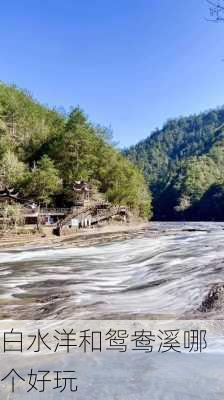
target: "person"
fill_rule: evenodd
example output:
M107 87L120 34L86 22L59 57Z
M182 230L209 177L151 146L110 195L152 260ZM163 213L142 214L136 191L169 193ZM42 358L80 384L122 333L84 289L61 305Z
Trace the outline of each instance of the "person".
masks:
M37 212L36 211L37 205L34 203L32 203L31 208L33 213Z

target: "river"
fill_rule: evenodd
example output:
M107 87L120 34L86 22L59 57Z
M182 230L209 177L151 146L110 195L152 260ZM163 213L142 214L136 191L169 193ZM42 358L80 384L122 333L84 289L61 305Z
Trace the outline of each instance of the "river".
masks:
M1 281L0 290L1 318L30 319L60 318L85 319L112 319L119 318L123 319L136 318L172 318L190 315L199 307L203 298L213 283L224 281L224 223L152 223L150 229L144 233L136 234L134 238L122 241L88 247L74 248L28 248L0 250L0 271Z
M163 355L155 352L150 354L132 352L127 354L109 352L88 355L52 357L41 358L41 354L36 354L34 360L30 357L18 358L10 358L12 365L20 365L23 373L32 364L32 368L39 365L44 369L56 369L62 365L67 369L78 368L80 387L76 395L64 395L64 399L123 400L178 400L193 399L224 400L223 366L224 340L224 323L219 319L223 319L224 307L207 313L197 311L213 284L224 282L224 223L163 223L153 222L146 232L137 232L126 240L112 242L83 247L52 247L4 249L0 250L0 277L1 329L11 329L11 322L5 321L11 319L15 320L16 326L29 332L43 324L45 330L77 327L81 320L83 327L96 329L108 329L117 325L129 330L137 329L142 323L149 328L162 329L167 328L192 329L197 322L200 328L209 330L208 348L204 354L181 354L174 352ZM11 397L9 386L5 386L0 392L1 398L26 398L19 386L17 397ZM35 390L32 398L60 399L62 397L54 391L41 396ZM2 354L1 374L10 360Z

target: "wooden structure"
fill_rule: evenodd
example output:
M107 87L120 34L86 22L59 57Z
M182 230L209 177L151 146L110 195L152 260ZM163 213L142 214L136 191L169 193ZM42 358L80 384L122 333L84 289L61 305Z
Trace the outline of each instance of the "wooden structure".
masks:
M86 181L82 180L80 181L75 181L73 188L75 200L75 205L78 206L83 206L85 201L89 201L90 197L90 194L91 190L90 186Z
M32 224L36 224L38 219L40 225L46 225L51 226L57 224L60 220L65 218L66 215L70 212L70 208L42 208L34 204L30 205L27 205L24 209L24 214L25 220L28 225Z
M75 205L71 208L43 208L31 200L27 202L19 197L18 193L15 193L14 189L4 188L4 189L0 187L0 217L1 217L1 209L2 207L2 217L4 217L4 208L1 203L8 204L20 203L22 205L21 210L22 215L25 225L36 225L39 231L40 226L54 226L53 233L60 235L64 230L69 229L77 230L81 228L89 228L95 225L107 222L116 217L125 222L128 220L129 214L127 208L123 206L116 206L104 200L103 195L93 188L84 180L74 182L73 188L75 200Z
M118 216L125 222L127 222L129 215L127 208L123 206L117 206L110 204L112 203L105 202L101 203L95 203L87 205L88 206L79 207L71 209L64 219L62 219L58 222L57 226L53 231L53 233L59 236L63 233L63 231L66 227L71 228L75 227L75 229L82 228L86 228L108 221L117 216Z

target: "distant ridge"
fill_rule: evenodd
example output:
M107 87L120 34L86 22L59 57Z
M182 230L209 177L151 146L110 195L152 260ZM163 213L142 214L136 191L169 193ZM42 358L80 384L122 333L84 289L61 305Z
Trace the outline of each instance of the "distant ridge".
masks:
M125 155L142 170L153 194L154 215L156 219L169 220L224 220L224 106L196 115L170 120L162 128L155 131L144 140L124 151Z

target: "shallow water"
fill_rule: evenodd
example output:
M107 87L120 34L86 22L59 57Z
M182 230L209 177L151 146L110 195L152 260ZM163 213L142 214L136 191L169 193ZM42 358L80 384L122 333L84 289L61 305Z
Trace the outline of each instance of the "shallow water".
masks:
M193 353L181 354L175 352L160 354L156 351L150 354L131 352L125 354L117 352L107 352L88 354L79 353L48 355L40 353L9 356L1 353L0 377L5 376L11 365L23 374L30 368L45 370L70 369L77 369L79 390L75 396L79 400L91 399L96 400L144 400L148 399L161 400L189 400L194 399L223 400L224 396L223 374L224 332L224 309L207 313L199 313L197 309L213 284L217 282L224 282L224 223L152 223L148 231L135 234L127 240L105 243L87 247L28 248L0 250L0 274L1 278L0 291L0 333L11 330L13 325L19 331L28 334L42 328L52 332L50 344L53 344L54 329L80 330L87 329L95 330L126 329L130 333L145 323L145 330L174 329L206 329L208 333L208 348L204 354ZM24 399L24 389L16 385L16 397L10 393L10 384L4 386L0 385L0 398ZM54 391L40 394L41 398L54 399L62 397ZM37 391L32 391L32 398L39 399L40 395ZM62 398L69 399L75 397L67 392ZM3 321L11 317L14 321ZM92 321L79 321L92 318Z
M0 293L0 304L1 318L30 319L58 318L63 319L90 319L169 318L190 318L195 316L195 312L213 283L224 281L224 223L152 223L149 230L127 240L88 247L76 248L47 248L32 249L28 248L1 250L0 255L0 274L1 278ZM209 318L222 318L222 310L218 313L209 313Z

